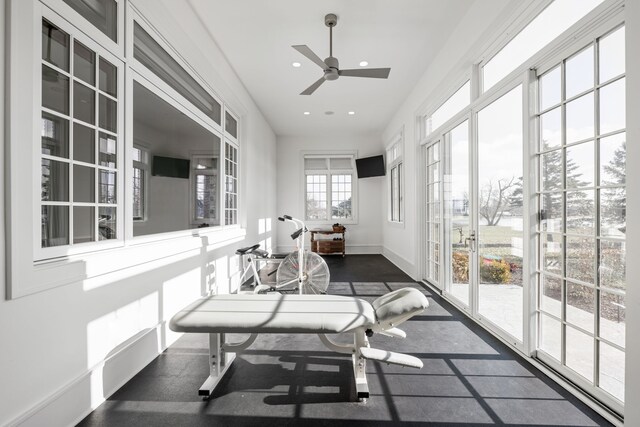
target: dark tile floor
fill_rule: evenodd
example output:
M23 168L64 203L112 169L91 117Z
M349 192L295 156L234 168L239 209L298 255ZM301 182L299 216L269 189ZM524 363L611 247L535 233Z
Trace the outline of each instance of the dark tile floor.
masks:
M370 339L371 346L413 354L425 363L421 371L369 362L367 369L371 398L365 403L353 402L353 376L350 358L328 351L314 335L261 335L250 349L238 357L209 401L202 401L197 395L197 390L208 374L207 336L186 334L82 421L81 426L136 426L313 425L350 426L442 425L593 426L610 424L567 392L529 365L507 347L480 328L446 302L409 278L379 254L342 257L326 257L333 278L328 293L358 296L370 300L388 291L407 286L417 287L428 296L431 305L425 312L402 325L408 339L400 340L377 335Z

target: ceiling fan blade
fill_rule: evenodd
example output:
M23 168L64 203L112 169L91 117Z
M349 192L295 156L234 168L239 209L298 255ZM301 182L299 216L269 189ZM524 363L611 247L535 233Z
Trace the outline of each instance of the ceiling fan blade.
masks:
M307 46L305 45L293 45L292 47L319 66L324 70L328 68L326 64Z
M325 79L326 78L322 77L320 79L315 82L310 86L302 92L301 91L300 95L311 95L318 87L324 83Z
M339 76L363 77L370 78L388 78L391 68L369 68L367 69L355 69L339 70Z

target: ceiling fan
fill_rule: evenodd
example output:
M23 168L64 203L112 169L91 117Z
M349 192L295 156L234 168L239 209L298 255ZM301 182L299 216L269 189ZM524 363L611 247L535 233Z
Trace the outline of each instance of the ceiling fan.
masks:
M337 24L337 16L334 14L327 14L325 17L325 24L330 30L330 55L323 62L307 45L293 45L292 47L322 68L325 74L318 80L302 92L301 95L310 95L326 80L336 80L341 76L356 77L379 78L387 79L391 68L378 68L352 69L340 70L338 59L332 56L332 30Z

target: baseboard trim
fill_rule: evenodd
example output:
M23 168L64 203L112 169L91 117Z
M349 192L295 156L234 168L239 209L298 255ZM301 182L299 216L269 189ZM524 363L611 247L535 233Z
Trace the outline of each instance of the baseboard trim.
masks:
M347 244L346 249L346 254L351 254L355 255L362 254L381 254L383 249L383 245L357 244ZM295 246L278 246L274 252L281 253L289 253L295 251Z
M401 256L386 247L383 247L382 255L399 268L413 279L417 281L417 275L415 265L407 261Z
M162 330L164 326L164 322L140 333L137 337L110 354L101 362L58 389L33 407L9 422L7 426L31 426L38 427L43 425L58 426L68 426L77 424L158 356L164 349L160 349ZM112 375L107 378L103 377L106 370L113 370Z

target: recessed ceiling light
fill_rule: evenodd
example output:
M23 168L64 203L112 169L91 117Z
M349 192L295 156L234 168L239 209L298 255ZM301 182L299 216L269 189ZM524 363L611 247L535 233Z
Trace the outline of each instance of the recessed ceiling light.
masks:
M292 65L293 67L297 68L301 67L301 63L299 62L293 62Z
M325 115L332 115L335 113L332 111L327 111L326 110Z
M302 114L306 115L310 115L310 112L308 111L306 111Z
M368 65L370 64L366 61L362 61L358 64L362 67L364 67Z
M355 112L354 111L350 111L349 110L348 115L355 115Z

